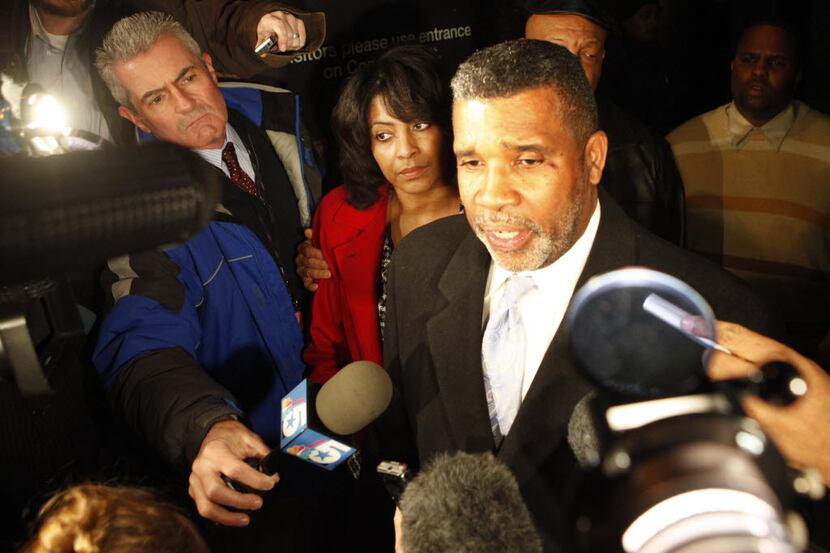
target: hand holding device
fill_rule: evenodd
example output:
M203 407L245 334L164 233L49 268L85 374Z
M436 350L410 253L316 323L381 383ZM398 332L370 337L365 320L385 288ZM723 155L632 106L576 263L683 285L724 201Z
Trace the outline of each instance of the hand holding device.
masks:
M269 449L257 435L240 422L232 420L215 423L208 432L194 461L189 479L189 494L193 499L201 516L218 523L231 526L246 526L250 521L249 515L244 512L259 509L262 505L262 498L252 493L243 493L226 485L223 476L245 485L247 489L265 491L272 489L280 479L277 475L270 476L256 470L247 463L245 459L265 457L269 453Z
M305 46L307 38L305 25L303 21L290 13L283 11L274 11L263 16L257 24L257 45L254 52L258 55L263 55L275 48L280 52L284 52L300 50Z

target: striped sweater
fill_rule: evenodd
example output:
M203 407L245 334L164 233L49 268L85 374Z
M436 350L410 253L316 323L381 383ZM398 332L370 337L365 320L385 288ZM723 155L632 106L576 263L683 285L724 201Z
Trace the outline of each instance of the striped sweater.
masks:
M689 248L715 260L753 285L759 293L781 312L787 322L825 325L830 319L830 117L809 108L806 104L796 102L761 128L753 128L732 104L723 106L688 121L668 135L686 189L688 217L687 243Z

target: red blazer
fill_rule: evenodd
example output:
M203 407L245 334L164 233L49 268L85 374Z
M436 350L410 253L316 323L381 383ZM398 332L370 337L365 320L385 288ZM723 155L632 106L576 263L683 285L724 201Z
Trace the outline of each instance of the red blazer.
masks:
M312 303L310 326L310 341L303 354L304 360L311 368L310 379L322 384L349 362L366 359L382 365L382 351L377 312L380 262L386 227L389 185L384 185L379 188L380 198L366 210L358 210L347 203L346 187L340 186L325 195L316 210L313 223L313 234L316 247L321 249L331 272L331 278L320 281Z

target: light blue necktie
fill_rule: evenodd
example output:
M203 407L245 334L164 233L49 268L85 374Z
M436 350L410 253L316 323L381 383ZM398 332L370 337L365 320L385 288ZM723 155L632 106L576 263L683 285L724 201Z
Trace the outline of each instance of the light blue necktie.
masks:
M525 360L526 334L517 303L526 293L536 288L531 276L514 274L505 281L505 290L485 329L482 345L482 361L485 387L492 431L497 445L501 442L503 436L507 435L518 411L521 400Z

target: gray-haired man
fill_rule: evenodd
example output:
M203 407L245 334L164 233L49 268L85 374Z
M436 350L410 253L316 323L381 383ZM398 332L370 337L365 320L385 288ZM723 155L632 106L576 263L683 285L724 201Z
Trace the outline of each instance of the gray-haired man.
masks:
M242 114L229 110L220 91L211 59L176 21L158 12L145 12L121 20L110 30L97 54L97 68L120 103L119 114L156 138L193 149L226 177L221 203L208 228L184 244L110 260L108 274L112 308L103 323L93 359L111 397L129 421L171 464L190 469L190 492L201 515L226 525L243 526L250 522L248 512L263 506L261 497L232 490L221 480L223 475L258 490L272 489L277 479L252 469L244 459L262 457L279 438L280 399L301 380L305 368L300 357L303 339L297 316L303 297L292 263L293 251L303 232L294 185L266 133ZM295 147L289 163L302 164ZM308 175L314 168L308 166L296 173ZM263 114L262 127L271 123Z
M264 0L8 0L0 18L0 70L19 83L35 82L56 97L64 108L70 126L95 133L116 143L130 143L133 139L132 128L116 114L117 105L93 69L94 51L114 22L137 11L160 10L170 14L185 25L201 45L212 52L221 71L244 78L290 62L296 51L312 51L321 45L325 35L325 19L323 13L303 13L283 4ZM262 57L254 53L255 44L272 34L277 40L272 52Z

